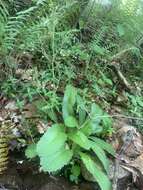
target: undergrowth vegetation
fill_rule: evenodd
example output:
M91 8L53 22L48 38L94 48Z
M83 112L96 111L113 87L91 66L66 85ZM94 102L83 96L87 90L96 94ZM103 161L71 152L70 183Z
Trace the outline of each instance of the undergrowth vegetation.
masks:
M88 180L97 181L102 190L110 189L111 184L108 178L104 173L105 170L108 174L109 162L105 154L104 150L113 156L116 155L111 145L103 141L98 137L108 135L108 131L112 131L112 122L108 115L96 104L94 102L91 106L91 112L87 113L86 107L83 100L79 95L74 87L68 85L66 88L62 105L62 116L63 120L54 114L54 122L57 122L51 126L40 139L37 144L32 144L28 146L25 153L28 158L32 158L38 155L40 158L40 164L43 171L53 172L57 171L61 169L68 164L69 168L65 168L67 175L69 172L70 180L73 181L78 182L78 179L81 173L86 176L85 168L89 173L89 177L91 174L91 179L88 177L85 178ZM94 156L97 155L97 158Z
M98 138L103 138L111 136L113 132L110 117L124 117L129 118L134 125L143 131L143 90L143 85L142 81L143 71L143 60L142 56L143 50L143 2L140 0L112 0L108 2L92 0L31 0L27 1L17 0L0 0L0 94L10 99L14 99L22 114L26 104L30 103L35 105L38 116L44 123L51 122L52 127L47 131L59 130L59 121L62 122L61 132L64 137L62 145L66 143L66 151L73 147L72 153L70 152L69 156L60 166L58 162L57 170L68 164L67 170L71 177L71 181L78 181L79 172L79 165L82 160L87 170L96 178L96 172L87 167L87 159L91 163L90 168L95 163L91 159L95 151L90 142L90 148L80 144L76 140L78 136L82 135L85 140L92 141L86 133L82 132L82 127L85 122L90 120L90 106L100 105L96 114L103 109L108 113L102 123L104 127ZM67 84L69 84L76 87L80 95L72 116L68 118L65 114L64 107L61 114L61 109L66 98L62 101ZM81 111L82 105L86 105L86 109L84 114L84 118L80 118ZM41 157L41 153L38 153L41 160L42 167L47 171L54 171L53 169L49 169L44 165ZM50 135L46 132L39 142L48 143L48 141L42 142ZM34 137L36 142L40 139L40 135L38 131ZM74 87L71 91L71 104L74 98ZM97 149L102 154L104 148L99 146ZM74 109L69 104L66 109ZM44 158L48 164L49 158L45 157ZM97 134L91 132L91 135L96 136ZM76 163L78 167L72 167ZM102 189L102 184L99 183ZM78 133L73 135L72 133ZM72 162L70 162L72 156Z

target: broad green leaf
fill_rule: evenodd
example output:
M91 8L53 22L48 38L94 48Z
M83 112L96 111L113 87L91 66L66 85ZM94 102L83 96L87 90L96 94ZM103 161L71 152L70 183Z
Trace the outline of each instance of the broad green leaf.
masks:
M91 138L96 144L100 146L100 148L101 148L106 151L110 154L114 156L115 156L115 151L111 145L103 140L100 139L96 137L91 137Z
M103 113L103 111L100 107L100 106L94 103L93 102L91 109L91 111L92 117L101 116Z
M73 107L76 101L77 90L72 86L70 85L69 84L66 88L64 96L62 108L63 115L64 121L68 116L72 116L74 114Z
M112 120L110 116L106 113L104 113L104 116L102 122L103 120L104 127L108 128L107 129L112 127Z
M101 120L103 115L103 111L100 107L100 106L94 103L93 103L91 107L91 120L93 120L93 122L99 124Z
M75 128L73 127L78 127L78 123L76 119L76 118L73 117L73 116L69 116L63 121L65 121L65 125L68 127Z
M92 134L98 134L102 132L103 131L103 127L101 125L97 124L97 122L93 120L94 121L91 121L92 130Z
M83 124L81 129L79 130L81 131L86 135L88 136L92 134L100 133L103 129L100 125L95 122L97 121L94 122L93 120L87 119L84 124Z
M57 124L55 126L54 124L51 128L50 127L47 131L41 138L37 144L37 152L39 156L48 156L56 152L62 148L60 147L63 147L67 138L67 136L64 132L63 129L63 125Z
M84 124L83 124L81 129L79 130L82 132L87 136L91 135L93 131L91 121L88 119L87 119Z
M85 135L83 135L85 134L80 131L76 132L74 132L69 134L68 136L72 141L80 146L85 149L89 150L91 145L89 140L88 139Z
M82 98L78 95L77 96L77 107L79 115L79 125L81 125L85 122L86 116L86 114L84 102Z
M84 153L80 153L81 159L86 168L92 175L95 179L99 185L101 189L102 190L111 190L111 183L107 176L106 176L98 166L90 157L90 156Z
M37 156L37 152L36 149L37 145L35 144L31 144L26 148L25 153L26 157L31 159L32 158L36 157Z
M85 122L86 116L86 111L83 109L79 108L79 124L81 125Z
M73 152L71 150L67 150L64 148L61 149L55 153L50 155L51 156L45 156L40 158L40 162L41 166L44 171L53 172L58 170L61 169L61 168L69 163L73 155Z
M105 170L107 171L105 172L108 172L109 166L109 161L106 156L104 151L97 143L93 142L91 142L91 146L92 144L91 148L97 156L99 160L100 160L103 165Z

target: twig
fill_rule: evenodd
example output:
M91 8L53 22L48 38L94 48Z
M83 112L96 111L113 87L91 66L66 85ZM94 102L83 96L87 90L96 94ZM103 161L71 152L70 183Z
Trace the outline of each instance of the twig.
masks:
M131 86L125 77L119 69L117 69L117 73L119 78L127 89L130 90L133 88Z
M132 90L132 87L131 86L123 74L120 69L119 63L118 63L114 61L110 64L110 65L116 73L118 77L121 82L126 88L127 89L130 91Z
M128 52L132 51L138 48L134 47L131 47L126 49L125 49L120 52L116 54L111 57L111 61L113 61L113 60L121 58L121 56Z
M123 118L135 120L143 121L143 118L139 117L125 116L127 115L118 114L114 114L112 115L99 115L95 117L98 118L112 118L116 117L117 118ZM89 117L93 117L89 114L88 113Z
M97 118L109 118L107 117L111 118L115 117L119 118L123 118L135 120L143 121L143 118L137 117L128 116L120 114L112 114L114 115L109 115L97 116Z

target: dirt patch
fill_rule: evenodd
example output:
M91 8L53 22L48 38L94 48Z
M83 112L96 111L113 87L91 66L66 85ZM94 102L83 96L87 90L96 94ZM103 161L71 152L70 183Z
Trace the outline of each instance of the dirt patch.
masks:
M84 182L79 185L76 185L69 182L69 181L62 177L55 177L47 175L43 173L35 173L35 175L33 171L27 170L23 171L12 166L10 167L9 165L9 168L6 173L0 176L0 190L98 190L96 185L92 183Z

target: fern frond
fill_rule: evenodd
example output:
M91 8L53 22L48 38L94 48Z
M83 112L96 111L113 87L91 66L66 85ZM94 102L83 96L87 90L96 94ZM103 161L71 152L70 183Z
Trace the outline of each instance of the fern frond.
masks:
M1 0L0 1L0 20L4 22L5 20L6 22L8 15L9 17L9 13L5 3Z
M43 5L48 2L47 1L47 0L37 0L36 4L39 5Z
M36 7L30 7L30 8L24 11L19 12L15 15L17 16L11 17L9 16L7 19L7 21L5 27L5 38L3 39L3 43L6 45L8 50L12 50L12 49L14 46L14 44L16 40L17 35L19 34L22 28L25 24L26 21L30 18L31 14L35 11Z

